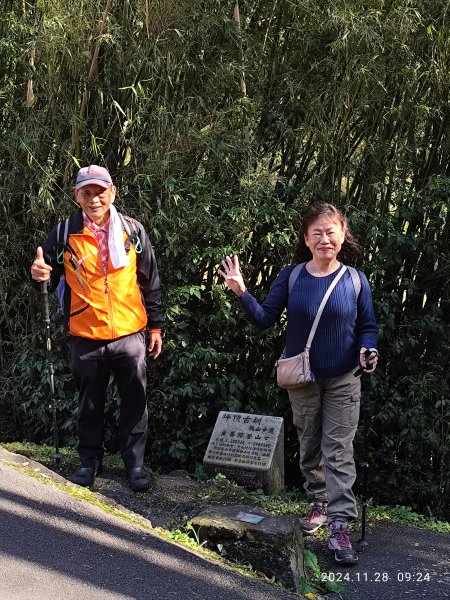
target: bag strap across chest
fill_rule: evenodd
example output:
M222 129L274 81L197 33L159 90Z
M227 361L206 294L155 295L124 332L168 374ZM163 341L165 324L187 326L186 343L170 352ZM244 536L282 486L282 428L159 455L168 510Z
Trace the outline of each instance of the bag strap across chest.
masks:
M323 298L320 305L313 323L308 339L306 343L305 350L309 350L316 332L317 328L319 322L326 304L332 292L336 286L339 281L342 277L347 269L347 268L344 264L339 272L333 280Z

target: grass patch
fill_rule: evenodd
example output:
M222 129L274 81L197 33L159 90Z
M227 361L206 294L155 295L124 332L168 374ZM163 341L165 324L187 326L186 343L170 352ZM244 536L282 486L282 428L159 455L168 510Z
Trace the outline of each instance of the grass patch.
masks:
M2 443L1 446L11 452L25 456L30 459L40 463L51 469L55 464L54 457L54 446L40 445L27 442L13 442L11 443ZM72 466L78 466L79 462L78 452L73 448L64 447L59 449L62 457L62 462ZM103 460L103 465L108 468L113 469L123 469L123 462L119 453L114 454L105 454Z
M218 475L212 481L216 487L216 494L221 488L226 489L272 514L277 515L303 515L309 507L309 502L305 501L305 495L299 490L288 490L275 496L268 496L261 490L249 492L227 479L222 475ZM417 527L441 533L450 533L450 523L416 513L410 507L400 506L381 506L369 505L367 509L367 524L373 527L382 522L389 522ZM324 529L315 533L315 537L322 537L327 538L328 532ZM361 507L358 512L361 514Z
M442 533L450 533L450 523L446 521L441 521L434 518L421 515L415 512L409 507L395 505L397 506L372 506L368 508L368 520L369 524L381 522L388 522L419 527L425 529Z
M53 454L55 453L54 447L25 442L13 442L11 443L2 443L1 446L10 452L25 456L30 459L40 463L48 467L54 464ZM76 462L78 458L77 452L71 448L60 448L60 453L62 456L63 460L67 460L71 462Z

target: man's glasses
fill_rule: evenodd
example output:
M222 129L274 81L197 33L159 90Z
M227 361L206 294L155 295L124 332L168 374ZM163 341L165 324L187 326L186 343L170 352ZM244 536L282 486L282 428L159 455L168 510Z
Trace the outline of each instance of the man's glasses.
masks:
M109 188L103 189L102 187L101 191L94 191L81 188L78 193L82 200L87 201L92 199L96 197L104 197L109 190L110 192L111 186L107 187Z

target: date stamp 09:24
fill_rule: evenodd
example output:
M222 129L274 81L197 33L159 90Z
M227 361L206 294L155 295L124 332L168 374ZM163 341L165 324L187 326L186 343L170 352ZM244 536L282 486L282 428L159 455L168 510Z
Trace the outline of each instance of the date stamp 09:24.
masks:
M365 582L386 583L393 581L408 583L417 582L424 582L426 583L431 581L431 577L429 572L413 571L409 572L403 571L398 571L391 573L384 571L370 573L365 571L352 573L346 572L330 572L321 572L321 581L324 582L328 581L332 582L363 583Z

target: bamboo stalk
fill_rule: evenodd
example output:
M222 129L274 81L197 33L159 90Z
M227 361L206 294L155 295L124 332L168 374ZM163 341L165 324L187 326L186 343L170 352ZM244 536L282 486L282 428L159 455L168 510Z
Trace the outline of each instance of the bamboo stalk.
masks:
M239 34L240 61L241 68L240 79L240 89L241 93L245 96L247 95L245 76L243 65L243 59L242 34L240 18L239 2L236 2L233 13L234 19L236 23Z
M106 30L107 19L112 5L112 0L107 0L106 6L103 13L99 29L98 36L91 62L89 71L84 90L79 112L79 117L80 121L84 119L86 112L89 94L89 87L92 83L98 74L98 62L99 54L102 42L102 37ZM79 125L73 125L71 144L69 151L69 158L63 176L63 184L65 184L69 177L70 169L72 162L71 158L77 146L79 137Z
M34 105L35 101L35 97L33 87L33 79L31 75L27 82L26 99L26 105L29 109ZM33 46L30 51L29 60L29 64L31 69L35 68L34 67L35 61L35 47Z
M147 35L147 39L149 39L150 35L149 30L149 7L148 0L145 0L145 27Z

